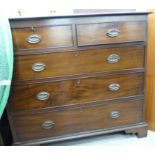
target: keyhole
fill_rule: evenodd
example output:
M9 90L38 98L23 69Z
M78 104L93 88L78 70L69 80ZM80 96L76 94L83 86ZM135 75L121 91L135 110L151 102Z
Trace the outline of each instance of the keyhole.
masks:
M77 80L76 83L78 85L80 85L81 81L79 80Z
M74 55L76 58L79 54L79 52L75 52Z

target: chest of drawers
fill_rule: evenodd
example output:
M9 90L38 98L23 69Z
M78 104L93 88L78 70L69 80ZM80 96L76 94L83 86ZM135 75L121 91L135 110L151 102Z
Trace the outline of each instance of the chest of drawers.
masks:
M138 137L145 137L147 134L147 125L144 118L145 104L145 66L147 38L147 13L143 12L139 13L128 13L124 14L106 14L66 16L45 17L37 18L10 19L11 26L14 45L14 75L11 92L7 109L11 128L15 145L35 145L64 140L121 131L137 134Z

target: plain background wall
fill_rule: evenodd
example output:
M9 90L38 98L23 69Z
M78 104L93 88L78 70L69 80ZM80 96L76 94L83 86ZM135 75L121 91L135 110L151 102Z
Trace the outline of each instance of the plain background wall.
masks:
M4 15L12 16L16 16L18 15L18 11L19 9L24 10L23 13L23 14L28 15L35 14L33 15L38 15L40 14L45 15L49 14L50 10L57 10L57 13L61 12L63 10L66 14L70 12L73 9L118 9L134 9L143 10L147 8L153 8L153 6L155 6L154 0L109 0L4 0L2 4L1 2L0 9L1 12L2 10L3 14Z

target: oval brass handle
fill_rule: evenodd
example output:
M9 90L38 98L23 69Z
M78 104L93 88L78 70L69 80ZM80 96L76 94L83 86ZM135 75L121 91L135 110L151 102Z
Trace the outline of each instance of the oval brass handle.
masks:
M47 92L41 91L43 92L39 92L36 97L37 99L42 101L47 100L48 100L50 96L51 95Z
M108 87L110 91L118 91L120 89L120 85L117 83L113 83L108 86Z
M43 122L42 127L45 129L51 129L54 125L55 123L54 122L50 120L47 120Z
M30 35L26 38L26 39L28 43L32 44L36 44L40 42L42 38L41 37L40 35L36 34L32 34Z
M113 119L119 118L121 115L119 111L113 111L110 113L110 117Z
M112 38L117 37L120 33L120 31L119 30L115 28L110 28L112 29L108 29L106 34L108 34L106 35Z
M32 70L36 72L40 72L44 70L45 70L46 65L43 63L34 63L32 66Z
M116 54L112 54L108 56L107 59L108 63L116 63L120 60L120 56Z

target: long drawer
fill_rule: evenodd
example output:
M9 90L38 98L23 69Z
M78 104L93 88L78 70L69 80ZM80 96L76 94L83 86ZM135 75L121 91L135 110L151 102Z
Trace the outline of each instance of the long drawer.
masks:
M100 44L119 43L126 42L141 41L145 41L146 31L146 23L144 22L112 22L108 23L101 23L79 24L76 26L77 32L77 41L79 46L94 45Z
M30 27L18 28L12 29L12 33L14 45L15 50L16 49L35 49L50 48L54 48L69 47L73 46L73 42L72 29L71 25L50 26L46 27L33 27L33 25Z
M133 73L131 74L120 74L105 76L101 75L97 77L92 77L75 79L69 80L50 82L39 83L25 84L18 86L13 86L11 96L9 102L10 110L15 111L27 110L51 107L68 105L77 104L82 104L93 101L100 100L112 99L121 97L132 96L136 95L143 94L144 81L144 77L143 73Z
M54 77L70 75L77 75L91 73L103 72L120 70L134 68L143 68L144 66L144 47L142 46L130 46L132 47L112 48L101 48L85 50L74 52L58 52L46 54L29 55L25 56L19 56L15 57L14 78L14 80L20 80L37 79L50 77Z
M107 129L116 127L117 128L127 125L131 125L135 123L140 123L143 119L142 110L143 112L143 99L138 98L136 99L124 99L115 101L107 102L103 102L86 107L74 109L65 109L61 111L47 111L42 113L38 113L16 116L12 116L12 122L13 120L12 126L15 130L15 135L14 140L17 142L28 140L34 140L42 138L59 137L63 136L64 137L68 135L76 134L84 132L96 130L101 129L105 130Z

